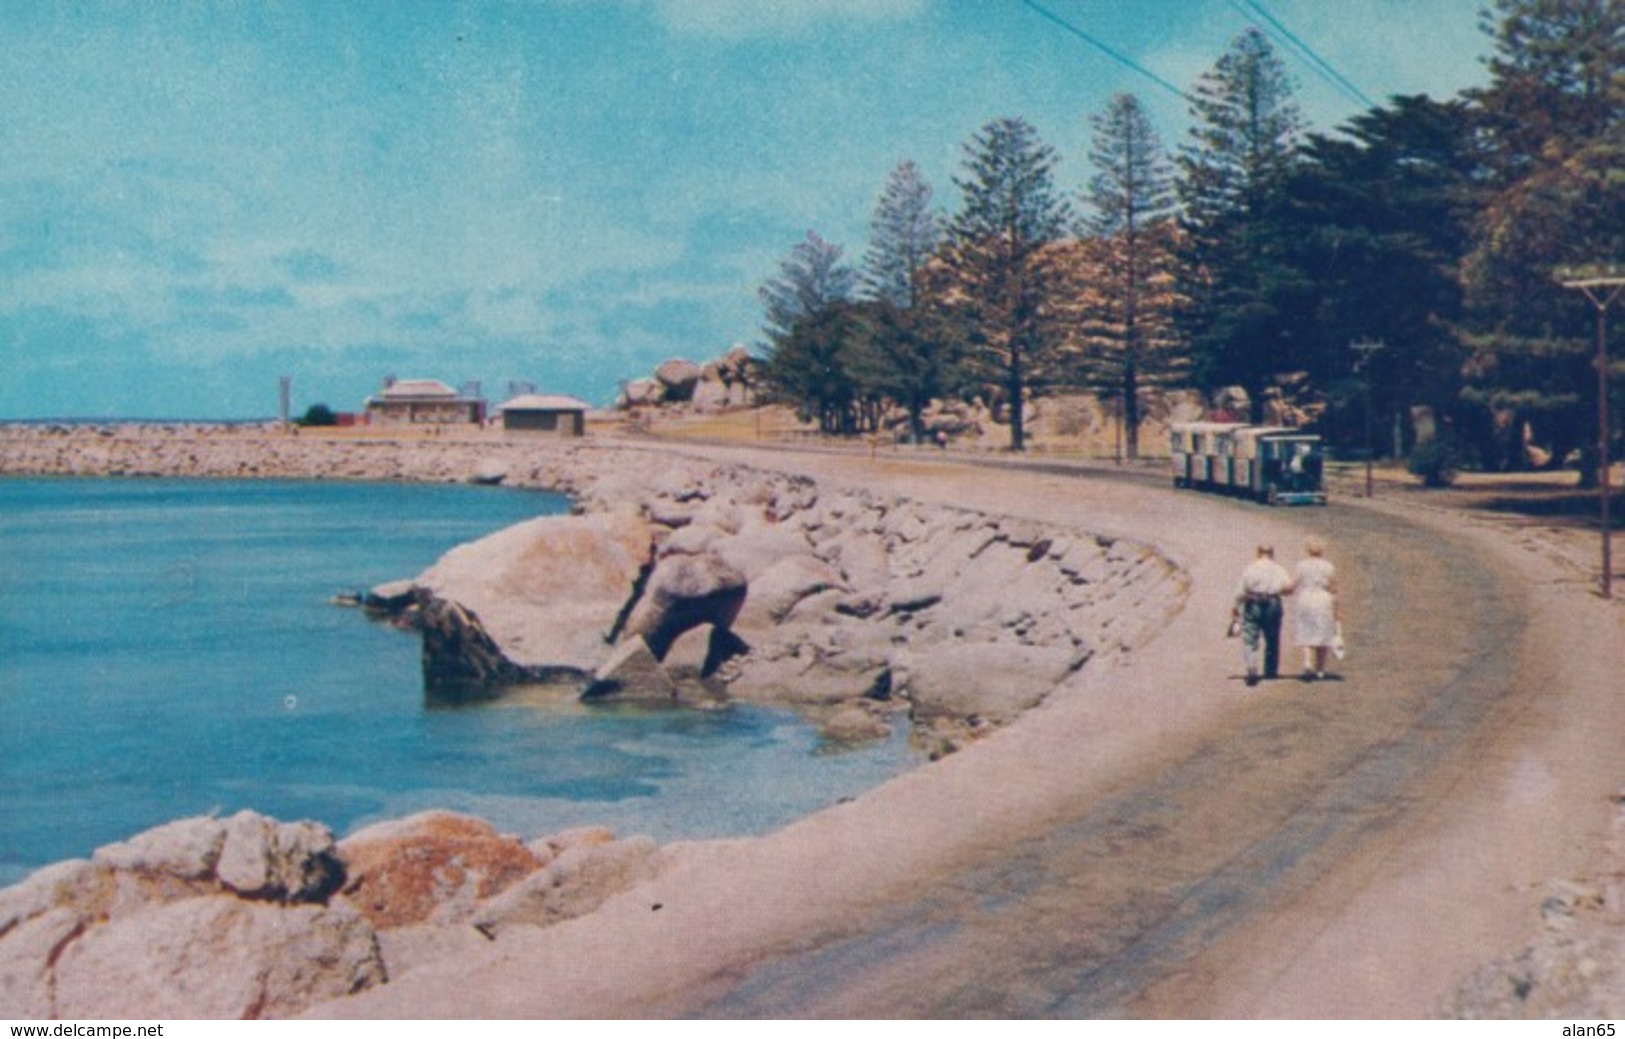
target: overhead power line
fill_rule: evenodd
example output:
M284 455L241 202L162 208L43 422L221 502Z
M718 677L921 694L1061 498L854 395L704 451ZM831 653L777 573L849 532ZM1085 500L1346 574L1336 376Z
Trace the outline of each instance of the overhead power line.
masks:
M1019 0L1023 5L1062 29L1084 41L1114 60L1149 79L1165 90L1188 102L1194 102L1193 98L1183 90L1069 21L1033 0Z
M1256 17L1266 22L1274 29L1277 40L1283 43L1302 60L1308 63L1313 71L1346 97L1369 108L1377 108L1377 104L1349 79L1339 71L1310 45L1292 31L1259 0L1229 0L1232 7L1250 20Z

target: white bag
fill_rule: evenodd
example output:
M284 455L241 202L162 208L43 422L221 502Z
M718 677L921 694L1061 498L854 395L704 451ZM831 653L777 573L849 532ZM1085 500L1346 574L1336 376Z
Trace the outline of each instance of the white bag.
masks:
M1331 647L1334 657L1340 661L1346 658L1347 650L1342 628L1340 621L1336 626L1334 634L1334 639Z

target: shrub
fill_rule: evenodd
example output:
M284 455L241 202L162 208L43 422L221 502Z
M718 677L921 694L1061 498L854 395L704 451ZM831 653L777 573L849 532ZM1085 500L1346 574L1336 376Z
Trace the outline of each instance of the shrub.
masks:
M304 427L333 426L337 424L337 417L327 404L312 404L301 418L297 420L297 424Z
M1455 436L1447 432L1441 432L1433 438L1417 443L1409 455L1407 467L1409 472L1419 478L1424 486L1436 488L1451 486L1467 462L1466 451Z

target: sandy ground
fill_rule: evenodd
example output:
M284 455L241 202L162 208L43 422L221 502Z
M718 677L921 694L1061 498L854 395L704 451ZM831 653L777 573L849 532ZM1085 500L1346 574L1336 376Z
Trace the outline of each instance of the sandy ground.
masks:
M1035 712L970 748L763 838L670 846L660 876L580 920L494 942L483 956L442 965L314 1013L324 1017L890 1017L1430 1017L1464 974L1528 935L1545 878L1584 874L1599 853L1623 771L1617 760L1625 716L1617 675L1625 672L1624 612L1590 593L1572 567L1489 524L1387 498L1298 512L1274 511L1075 470L998 469L886 451L875 456L691 447L694 453L809 473L820 479L1155 542L1191 575L1187 603L1170 627L1118 667L1085 669ZM1307 531L1325 534L1344 575L1353 654L1335 683L1242 685L1236 644L1221 637L1230 591L1255 542L1272 539L1289 560Z

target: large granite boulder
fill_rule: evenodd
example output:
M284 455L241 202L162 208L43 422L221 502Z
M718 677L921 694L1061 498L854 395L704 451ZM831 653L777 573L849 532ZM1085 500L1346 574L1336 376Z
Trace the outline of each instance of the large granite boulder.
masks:
M897 662L904 687L918 718L974 718L997 725L1006 724L1044 700L1054 688L1088 660L1088 652L1062 646L1032 646L995 642L958 642L933 646L926 652L902 655Z
M787 523L768 522L757 516L750 516L737 532L725 538L717 538L709 545L710 549L743 574L752 584L766 571L785 558L808 553L812 547L803 531Z
M747 583L743 574L716 553L667 555L658 562L640 600L627 623L624 636L640 636L656 660L661 660L679 636L691 629L707 624L724 631L730 630L746 600Z
M582 692L582 699L593 700L614 696L622 698L629 697L660 702L674 702L679 696L678 686L668 671L654 655L642 637L634 634L622 639Z
M608 898L653 875L657 844L646 836L631 839L569 846L543 869L533 873L482 905L470 923L490 938L515 925L543 927L592 912Z
M574 668L516 664L509 658L477 616L459 603L442 599L423 589L416 589L413 623L420 633L422 641L422 670L426 689L442 696L478 695L495 687L530 682L567 681L575 675Z
M329 830L313 822L283 823L246 810L226 819L203 817L178 820L97 850L92 859L57 863L0 892L0 1017L63 1017L224 1018L292 1016L311 1005L382 982L386 975L371 926L353 911L325 905L344 877Z
M829 590L847 591L843 575L834 567L809 553L803 552L782 558L751 582L750 600L740 619L740 627L748 641L757 633L764 633L786 619L795 607L810 596Z
M214 872L224 887L246 898L284 902L324 903L344 882L344 869L337 857L334 838L328 827L309 821L283 823L251 811L243 811L225 820L225 832Z
M165 900L224 890L249 898L287 903L322 903L342 884L343 872L330 829L310 821L284 823L245 809L229 818L197 817L177 820L96 850L91 863L118 876L124 892L138 891L146 901Z
M452 550L415 580L420 589L473 615L505 658L521 669L552 669L579 677L589 674L605 659L610 647L609 639L650 560L653 533L645 520L623 512L580 517L547 517L523 523Z
M433 811L368 827L344 839L337 848L348 878L341 895L379 931L424 922L442 924L467 920L480 901L499 893L546 863L516 838L500 834L486 821L445 811Z
M119 1018L254 1019L291 1017L315 1004L348 995L387 980L373 930L351 909L313 906L281 907L216 895L182 901L93 928L66 946L54 966L54 1001L48 1013L67 1018Z
M707 412L720 410L729 404L729 391L727 386L721 379L713 361L702 367L700 377L692 393L691 402L696 411Z
M666 388L657 380L652 378L639 378L627 383L623 396L626 405L630 407L653 406L663 402Z
M686 402L692 399L696 387L701 377L700 365L688 360L675 358L662 363L655 372L655 378L664 388L664 401L674 403Z

